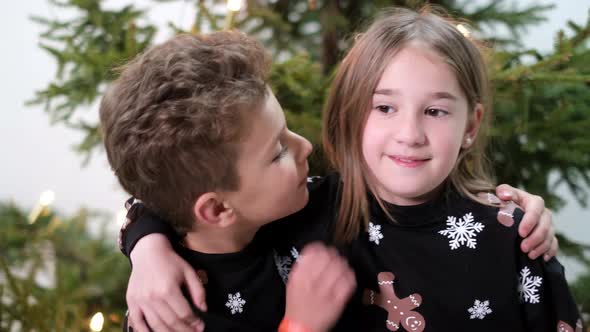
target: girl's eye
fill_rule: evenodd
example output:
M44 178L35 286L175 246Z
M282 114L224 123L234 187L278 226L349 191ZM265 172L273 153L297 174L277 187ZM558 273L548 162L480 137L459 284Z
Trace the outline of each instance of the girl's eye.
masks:
M433 108L429 108L424 111L424 112L426 115L436 117L441 117L449 114L450 113L442 109Z
M283 146L277 155L273 158L272 162L276 162L280 160L281 158L285 156L288 149L287 145Z
M394 111L393 107L386 105L379 105L374 108L377 110L385 114L389 114L393 112Z

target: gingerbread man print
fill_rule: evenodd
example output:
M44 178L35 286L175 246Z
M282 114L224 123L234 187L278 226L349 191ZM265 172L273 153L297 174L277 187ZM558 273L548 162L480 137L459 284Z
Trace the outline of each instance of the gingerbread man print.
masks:
M578 319L577 323L576 324L576 328L575 330L568 324L562 321L560 321L558 322L557 331L560 332L582 332L582 328L583 330L581 319Z
M368 305L376 305L381 307L388 312L388 317L386 321L386 326L389 331L398 331L401 325L406 331L421 332L425 329L425 319L420 313L412 311L421 305L422 298L419 294L415 293L403 299L398 298L394 290L393 285L395 277L393 273L389 272L381 272L378 275L379 294L372 290L366 289L363 295L363 304Z
M520 206L511 201L505 202L501 201L498 197L490 193L479 193L478 196L487 200L491 204L500 207L497 217L498 222L507 227L511 227L514 223L514 217L513 219L514 211Z

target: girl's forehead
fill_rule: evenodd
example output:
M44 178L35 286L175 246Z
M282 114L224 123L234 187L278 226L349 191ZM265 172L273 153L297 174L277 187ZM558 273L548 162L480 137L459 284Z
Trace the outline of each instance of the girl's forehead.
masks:
M448 64L438 53L431 49L418 46L408 45L397 52L394 56L390 58L385 68L377 85L377 90L389 86L394 86L401 89L409 87L413 84L419 84L419 88L424 88L432 87L449 89L454 90L459 88L456 75L452 68Z

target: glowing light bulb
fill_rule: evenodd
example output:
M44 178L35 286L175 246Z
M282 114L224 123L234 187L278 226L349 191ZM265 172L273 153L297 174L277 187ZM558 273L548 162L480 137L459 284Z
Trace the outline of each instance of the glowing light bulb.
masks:
M469 37L471 33L466 26L462 24L458 24L456 27L459 32L461 32L465 37Z
M115 218L117 224L120 226L124 224L126 220L127 214L127 210L125 209L121 209L123 210L118 211Z
M92 316L89 326L91 330L97 332L102 331L103 326L104 322L104 317L102 313L98 312Z
M242 6L242 0L228 0L227 3L227 9L231 11L236 12L240 10Z
M38 204L32 209L28 217L30 225L31 224L35 223L37 219L46 209L50 204L52 204L55 199L55 193L51 190L45 190L40 196Z
M40 195L39 204L44 207L48 206L48 205L52 204L55 199L55 193L51 190L46 190Z

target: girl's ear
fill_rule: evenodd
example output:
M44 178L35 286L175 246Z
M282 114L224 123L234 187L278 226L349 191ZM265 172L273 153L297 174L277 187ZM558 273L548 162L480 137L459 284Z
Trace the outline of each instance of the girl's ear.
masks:
M208 192L201 195L194 204L193 210L197 221L201 223L215 227L226 227L234 223L236 215L233 208L226 202L224 202L222 197L218 193L212 192Z
M482 104L478 103L475 107L473 113L469 116L465 132L463 139L462 148L466 149L473 145L477 136L483 117L484 113L484 108Z

